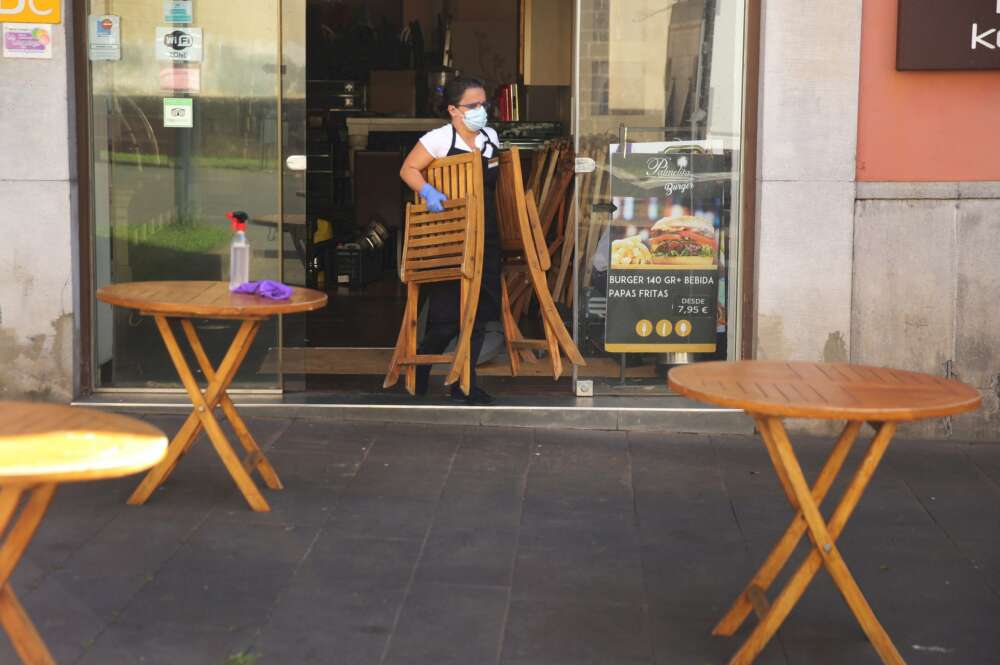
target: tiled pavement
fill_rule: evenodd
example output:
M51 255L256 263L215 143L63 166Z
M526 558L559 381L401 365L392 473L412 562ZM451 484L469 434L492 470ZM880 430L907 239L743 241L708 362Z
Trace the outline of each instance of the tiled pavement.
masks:
M13 583L60 664L237 665L359 664L658 665L725 663L741 640L710 637L711 628L783 529L790 514L760 442L748 437L661 435L616 432L383 425L255 419L249 424L266 446L288 489L267 493L273 513L250 513L206 441L201 441L163 488L142 508L123 505L137 478L62 487ZM896 441L841 540L845 557L879 617L910 665L1000 663L1000 445L900 441ZM757 662L766 665L877 664L878 659L823 572ZM806 469L815 472L828 444L808 439L797 444ZM149 418L171 434L181 421L173 416ZM0 636L0 663L18 662Z

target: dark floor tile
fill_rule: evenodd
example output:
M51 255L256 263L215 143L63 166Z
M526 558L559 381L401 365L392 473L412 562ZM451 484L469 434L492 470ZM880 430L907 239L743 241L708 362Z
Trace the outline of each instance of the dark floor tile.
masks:
M302 484L341 487L345 486L356 474L363 460L363 453L359 451L321 451L309 450L305 451L282 449L267 453L269 458L278 476L286 487ZM254 475L255 479L261 484L259 473Z
M577 473L584 475L594 472L607 476L622 477L627 475L629 467L627 437L626 432L591 430L537 430L535 436L535 444L532 449L531 469L533 473L546 474L564 474Z
M485 527L470 527L454 529L444 529L435 525L427 542L416 573L417 582L439 583L482 586L510 587L514 562L514 555L518 534L516 530Z
M522 531L514 572L513 592L514 598L577 603L589 602L602 604L609 603L637 604L642 602L643 588L639 546L634 532L627 525L616 523L557 522L551 521Z
M509 594L505 589L428 584L416 584L406 600L385 661L386 665L460 665L497 663L500 649Z
M562 603L540 603L533 601L516 600L511 602L501 661L505 665L623 665L653 663L652 644L645 612L640 605L614 605Z
M199 515L188 519L150 520L138 508L123 513L66 561L52 576L63 588L70 592L93 613L108 622L122 611L131 599L182 546L183 542L193 534L201 519Z
M658 472L682 469L704 469L715 470L717 466L716 450L711 438L703 435L685 434L670 432L633 432L628 432L628 442L632 466L635 472L643 471Z
M853 635L838 638L816 637L803 640L787 636L783 630L780 641L789 665L881 665L882 661L862 632L858 629ZM916 661L903 649L899 650L907 665L915 665ZM936 663L949 662L938 659Z
M114 492L114 488L100 483L80 483L58 488L49 509L34 535L25 554L26 558L41 569L47 571L61 565L127 508L121 494Z
M435 518L435 525L447 528L482 526L511 529L516 529L521 519L525 482L523 476L503 474L461 473L452 472L448 477Z
M273 445L274 450L309 451L329 451L334 450L343 451L366 452L383 427L376 423L341 422L324 419L300 418L291 422L275 441Z
M528 467L534 440L534 430L529 428L469 427L464 429L461 444L456 455L452 469L453 473L523 475Z
M218 504L206 521L206 528L222 524L239 524L252 529L257 525L276 526L318 527L324 525L330 518L337 504L342 488L336 486L307 483L296 483L293 479L281 478L285 488L278 490L271 490L256 476L257 485L270 510L261 512L252 510L241 493L232 494Z
M69 589L51 576L44 580L38 588L29 591L15 588L15 593L57 663L74 663L105 627L105 621L96 614ZM5 634L0 639L0 663L20 663Z
M254 645L254 653L259 654L258 665L326 665L333 662L339 665L370 665L379 663L404 596L403 590L390 591L379 589L326 589L316 590L297 587L282 595Z
M654 643L655 661L658 665L723 665L737 652L755 621L754 616L748 620L748 624L742 632L730 638L713 636L711 632L721 616L693 616L685 610L675 606L663 607L653 603L650 609L650 632ZM754 661L754 665L787 665L780 641L775 637Z
M1000 488L991 481L984 478L977 468L967 463L953 467L941 460L941 469L939 475L935 469L927 469L926 474L901 474L923 508L949 537L955 540L992 540L1000 547L1000 523L995 508L1000 502Z
M425 537L432 522L437 504L437 500L391 497L366 497L344 496L337 502L326 528L337 534L371 538L416 539L421 540Z
M995 443L971 444L962 447L963 452L976 467L997 486L1000 487L1000 446Z
M411 467L390 462L373 460L369 458L360 468L344 492L347 497L428 500L436 500L440 497L448 472L447 465Z
M390 463L398 466L409 467L426 466L448 468L461 442L463 429L451 426L402 424L390 423L381 429L368 454L367 463Z
M194 665L219 665L232 656L251 651L254 638L255 628L233 630L213 628L185 623L179 624L162 621L148 623L138 623L132 622L115 624L102 634L79 661L79 665Z
M325 589L334 592L341 587L349 589L367 588L387 590L403 590L409 584L421 550L422 540L408 540L347 537L325 529L318 538L296 573L294 585L302 588Z
M676 542L642 546L642 561L647 601L653 605L678 615L683 613L701 619L721 617L750 580L757 567L740 543L730 542L713 543L686 541L679 538Z
M175 623L237 629L262 623L281 591L288 583L316 536L316 529L289 527L251 526L220 523L201 529L143 586L125 609L130 619L139 622L165 621Z
M541 515L556 519L571 518L575 515L633 515L634 503L630 479L627 473L562 474L533 471L528 476L524 502L524 514Z
M215 506L239 491L232 478L221 462L217 460L210 465L202 467L186 464L186 459L182 458L173 473L155 490L146 503L139 506L125 506L129 510L144 510L151 520L161 517L174 518L195 513L205 515L212 511ZM140 477L135 477L132 485L122 498L122 505L140 481Z

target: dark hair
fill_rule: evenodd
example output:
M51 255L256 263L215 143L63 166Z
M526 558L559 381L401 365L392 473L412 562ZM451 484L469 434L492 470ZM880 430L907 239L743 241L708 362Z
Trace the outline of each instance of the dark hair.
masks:
M457 106L467 90L476 88L485 90L485 83L479 78L468 76L463 77L461 76L453 79L445 86L441 111L443 113L447 113L447 106L452 105Z

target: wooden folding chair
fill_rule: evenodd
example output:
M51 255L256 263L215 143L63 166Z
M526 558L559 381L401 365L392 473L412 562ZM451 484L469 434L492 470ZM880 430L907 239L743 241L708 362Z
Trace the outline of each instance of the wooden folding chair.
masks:
M571 362L578 365L587 365L559 315L548 287L546 273L551 266L550 256L532 191L525 194L521 171L519 151L516 147L499 155L499 178L496 198L501 245L504 261L501 282L501 313L512 376L518 376L522 360L535 362L534 350L547 350L553 378L558 379L562 373L562 360L560 347ZM514 282L521 279L525 274L538 301L545 339L525 339L512 312L510 293Z
M438 213L428 211L425 204L407 204L401 279L407 286L407 302L397 342L384 383L385 389L395 385L401 372L405 372L407 391L415 395L417 365L449 363L450 369L444 384L449 385L458 381L463 392L468 395L471 382L471 337L477 311L482 277L484 242L483 224L482 163L479 150L467 154L434 160L424 173L425 179L449 198L443 203L445 211ZM417 323L420 285L454 280L460 281L459 339L454 353L438 355L417 355Z

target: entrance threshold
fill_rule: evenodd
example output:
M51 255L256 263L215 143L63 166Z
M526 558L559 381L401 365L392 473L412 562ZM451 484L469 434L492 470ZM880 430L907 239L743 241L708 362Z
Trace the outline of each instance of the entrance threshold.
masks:
M639 400L633 397L601 396L593 398L579 398L572 396L546 396L544 406L524 397L498 397L496 403L487 407L457 405L445 399L415 399L403 394L345 396L314 392L277 395L242 394L234 391L231 396L239 410L247 415L266 417L314 418L347 421L518 427L732 434L749 434L753 432L753 423L741 410L711 407L677 396L650 397ZM116 393L95 393L74 401L72 405L124 412L151 414L190 413L191 406L185 394Z

